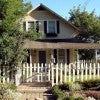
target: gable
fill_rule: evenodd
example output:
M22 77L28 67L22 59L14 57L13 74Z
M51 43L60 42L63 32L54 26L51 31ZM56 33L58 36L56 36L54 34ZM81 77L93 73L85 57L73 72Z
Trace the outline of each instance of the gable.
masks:
M27 16L25 16L25 20L29 22L35 22L33 21L37 22L38 20L39 24L39 30L43 32L43 33L47 33L51 32L55 34L53 35L54 34L47 35L47 34L44 36L52 36L52 37L53 38L60 39L73 38L74 36L78 31L78 29L74 26L69 23L63 18L51 10L45 6L44 5L40 5L38 6L27 13ZM54 29L53 30L49 30L50 26L51 27L54 26ZM51 38L51 37L46 37L47 38Z
M69 25L79 31L79 29L70 23L65 19L50 9L44 5L43 4L39 4L39 5L31 10L27 13L28 15L32 13L34 11L46 11L50 14L51 12L51 15L55 16ZM40 14L40 16L41 16L41 15Z

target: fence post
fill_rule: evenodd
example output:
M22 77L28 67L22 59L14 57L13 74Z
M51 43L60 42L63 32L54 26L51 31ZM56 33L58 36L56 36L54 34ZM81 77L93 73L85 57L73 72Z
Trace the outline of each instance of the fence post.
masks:
M47 64L45 64L45 83L47 80Z
M27 62L26 71L26 82L29 82L28 75L29 77L29 66Z
M48 66L48 81L50 81L50 68L51 68L49 63Z
M58 62L56 66L56 72L55 70L56 74L56 84L58 84L58 76L59 78L58 71Z
M5 83L5 66L3 66L3 83Z
M75 71L76 67L74 62L73 64L72 71L72 78L73 76L72 81L75 82Z
M40 72L41 82L43 82L43 75L44 77L43 73L44 69L43 64L42 62L40 69L41 73Z
M39 70L40 66L39 68L40 64L38 62L37 69L37 81L39 82L40 81L39 78Z
M88 70L87 63L86 61L85 68L85 80L87 80L87 72Z
M63 72L62 67L62 62L60 65L60 84L62 84L62 79L63 81L62 76L62 70Z
M0 67L0 83L1 81L1 65Z
M92 75L92 63L90 61L90 63L89 66L90 64L89 69L89 79L93 78L91 77Z
M16 86L20 85L21 81L21 70L22 69L18 68L15 75L15 82Z
M96 72L96 63L94 63L93 66L93 77L95 80Z
M32 71L33 67L31 62L30 64L30 68L29 66L30 72L30 82L32 82Z
M71 82L71 64L69 64L68 67L68 81Z
M83 73L84 69L83 64L83 60L80 67L81 67L81 81L83 81Z
M53 87L54 85L54 66L52 62L51 65L51 79L52 83L51 83Z
M64 82L66 82L66 77L67 79L66 75L67 77L67 64L65 62L64 71Z
M98 63L97 66L97 77L99 80L100 76L100 63Z
M79 74L80 66L80 62L78 60L77 65L76 69L77 67L76 71L77 69L77 80L79 80Z

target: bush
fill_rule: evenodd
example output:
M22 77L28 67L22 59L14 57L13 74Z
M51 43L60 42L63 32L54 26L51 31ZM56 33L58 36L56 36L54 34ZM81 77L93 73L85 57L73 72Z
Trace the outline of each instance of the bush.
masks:
M12 91L17 91L17 86L14 84L8 84L9 89L14 90Z
M77 83L79 82L74 83L68 82L69 83L65 83L59 86L60 89L63 90L72 91L76 91L81 90L81 84Z
M82 96L84 95L80 95L82 94L72 92L72 93L68 95L70 96L65 96L67 97L63 100L82 100L86 99Z
M70 87L71 92L72 91L76 91L81 90L81 85L78 83L73 83Z
M70 91L70 87L71 87L73 83L72 82L69 82L59 85L59 87L61 90L65 90Z
M56 100L63 100L65 98L65 94L59 89L59 86L55 85L54 87L53 85L52 91L53 95L54 95Z
M96 79L94 80L88 80L81 83L84 90L88 90L90 88L95 87L100 85L100 79Z
M21 95L21 94L16 91L17 89L17 87L15 85L11 84L6 84L0 83L0 100L22 100L20 99Z

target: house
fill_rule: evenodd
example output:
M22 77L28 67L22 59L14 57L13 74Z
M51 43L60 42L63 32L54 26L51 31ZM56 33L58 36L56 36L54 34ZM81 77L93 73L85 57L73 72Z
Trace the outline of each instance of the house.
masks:
M34 8L28 12L24 19L24 26L27 32L31 27L32 29L32 26L37 25L36 30L36 31L41 32L44 34L43 38L41 39L36 39L38 40L33 42L35 42L34 44L32 41L27 41L26 45L27 45L26 47L31 49L30 51L32 55L32 63L50 63L52 59L52 61L56 64L57 63L67 63L67 64L74 61L73 55L74 51L75 50L64 47L59 47L62 46L58 43L63 43L64 46L66 46L66 42L73 41L71 40L75 41L74 38L75 35L77 35L79 30L76 27L69 23L63 18L48 8L42 4L41 4ZM33 43L33 45L32 46L31 42Z
M100 48L100 44L90 43L84 43L85 41L75 39L75 36L79 34L79 29L74 26L66 20L56 13L44 5L42 4L39 5L28 12L23 21L24 28L27 32L30 28L35 28L37 32L42 32L43 34L43 35L42 39L38 39L34 41L26 40L25 43L24 48L27 48L29 51L29 55L27 63L29 64L23 66L31 66L25 69L28 71L28 68L32 67L32 72L26 73L26 82L31 82L36 81L41 82L50 81L54 79L54 76L58 77L58 75L59 71L58 70L57 75L54 75L52 68L54 68L49 65L50 64L52 63L53 67L54 66L61 64L65 64L68 65L74 63L76 60L75 53L75 49L96 49ZM58 82L58 78L56 79L56 83ZM49 75L45 74L48 73ZM61 82L62 84L62 79ZM46 77L47 76L49 77ZM65 80L66 82L66 79ZM24 81L25 83L25 80Z
M66 20L56 13L44 5L42 4L41 4L29 11L23 19L23 26L26 31L30 30L31 29L35 29L37 33L41 32L43 33L43 37L41 39L37 39L33 41L31 40L25 40L25 42L23 48L27 48L29 52L29 56L26 63L23 64L22 69L19 69L16 74L15 77L15 81L16 85L18 85L23 82L50 82L52 85L53 87L54 83L58 84L59 82L62 83L67 81L71 81L71 79L74 81L75 81L75 77L72 78L71 77L76 75L77 73L77 79L79 79L81 75L81 80L83 80L84 76L85 75L86 75L85 79L87 79L88 74L86 73L89 73L91 79L93 74L94 79L96 76L96 74L99 79L100 77L100 64L97 65L92 67L90 62L90 64L88 70L87 67L87 63L82 62L77 64L75 63L76 61L75 50L78 49L100 49L100 44L92 43L83 43L86 41L78 40L74 37L80 33L79 29L74 26ZM98 70L91 70L97 68ZM68 78L65 77L69 76L68 77ZM83 69L82 71L80 70ZM60 76L60 81L59 79ZM94 75L93 73L94 71Z

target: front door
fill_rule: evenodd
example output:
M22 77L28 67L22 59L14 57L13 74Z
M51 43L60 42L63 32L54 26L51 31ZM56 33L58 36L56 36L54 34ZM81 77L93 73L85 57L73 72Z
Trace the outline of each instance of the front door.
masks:
M39 57L38 55L39 59L39 62L40 68L39 72L42 74L39 75L41 82L46 82L47 80L48 75L47 77L47 72L46 59L46 51L39 51Z
M46 51L39 51L39 64L41 64L45 65L46 61Z

